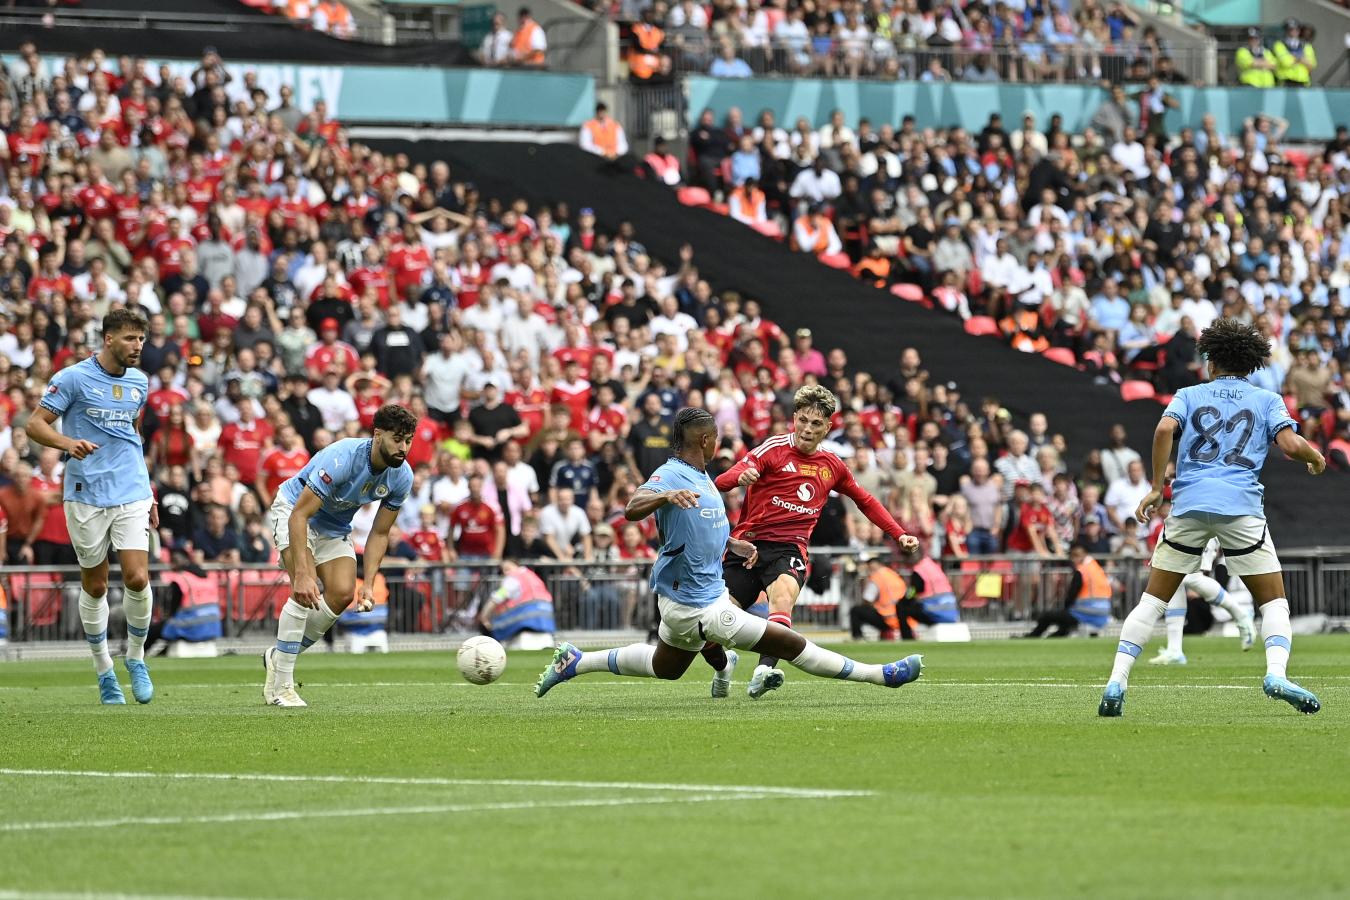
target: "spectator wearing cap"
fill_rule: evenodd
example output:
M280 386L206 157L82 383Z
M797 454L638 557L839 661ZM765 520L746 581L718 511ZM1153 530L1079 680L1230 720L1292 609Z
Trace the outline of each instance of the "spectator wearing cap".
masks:
M1276 81L1277 62L1273 53L1265 48L1260 27L1250 27L1246 33L1246 43L1237 49L1235 56L1235 65L1239 74L1239 83L1252 87L1263 88L1275 87Z
M354 347L338 339L341 324L337 318L329 318L321 321L319 331L320 343L310 348L305 355L305 368L314 383L322 380L329 371L335 371L341 375L352 374L359 369L359 356Z
M1272 52L1276 65L1275 75L1279 83L1284 86L1310 86L1312 73L1318 64L1313 46L1304 40L1300 23L1295 18L1289 18L1284 22L1284 36L1273 45Z

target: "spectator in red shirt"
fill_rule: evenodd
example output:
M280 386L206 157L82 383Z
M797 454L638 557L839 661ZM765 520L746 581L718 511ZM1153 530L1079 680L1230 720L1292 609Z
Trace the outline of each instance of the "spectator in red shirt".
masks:
M226 313L223 308L225 300L223 293L218 290L210 290L207 296L207 308L198 318L198 327L201 338L208 343L214 343L218 332L233 332L239 323L238 319Z
M244 398L235 404L239 417L238 422L224 426L219 439L218 447L224 461L235 466L239 472L241 483L251 487L257 482L262 456L272 440L274 430L265 420L256 419L256 402L250 398Z
M571 358L564 363L564 379L554 385L550 398L550 403L566 405L571 415L571 422L580 427L584 427L588 417L591 398L591 383L580 376L581 367L579 359Z
M46 506L42 516L42 524L32 543L35 565L76 565L77 560L68 530L63 501L64 494L60 470L61 452L51 448L44 448L39 455L39 469L33 474L31 489L43 499Z
M428 562L441 563L450 561L450 555L443 539L436 525L436 507L432 504L424 504L419 511L420 528L408 535L407 539L417 552L419 559Z
M310 458L302 438L293 426L287 424L278 429L276 445L264 455L260 467L263 477L256 484L265 507L270 507L281 484L301 471Z
M1008 538L1007 548L1009 552L1032 554L1040 556L1063 555L1064 550L1054 522L1054 517L1046 502L1046 493L1043 485L1034 482L1030 486L1028 499L1020 507L1017 524ZM1025 482L1018 481L1016 488L1023 488Z
M429 463L434 458L437 446L446 435L445 428L429 416L424 399L418 393L413 398L408 408L419 418L414 433L414 439L406 457L406 461L414 470L420 465Z
M482 495L484 480L477 472L468 477L469 497L453 509L450 519L452 532L455 536L455 556L460 559L499 559L505 545L505 532L504 517L485 502Z
M305 367L312 381L316 383L322 380L322 375L334 367L340 368L343 374L355 373L359 368L360 360L355 348L339 339L340 323L333 317L322 321L319 331L320 335L320 343L312 347L306 352Z
M152 244L152 253L159 270L159 274L162 284L169 276L181 274L183 267L183 253L196 247L195 241L189 236L183 233L181 219L176 215L169 215L167 222L167 232Z

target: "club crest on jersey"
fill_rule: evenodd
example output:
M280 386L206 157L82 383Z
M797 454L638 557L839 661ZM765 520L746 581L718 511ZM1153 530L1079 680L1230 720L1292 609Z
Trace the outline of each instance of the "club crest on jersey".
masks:
M136 388L131 388L131 399L135 402L139 403L141 399L142 395L140 390Z
M385 498L389 493L388 487L384 485L380 485L375 488L374 494L376 498Z
M114 400L121 400L123 397L123 388L119 385L114 385L112 388L112 396Z

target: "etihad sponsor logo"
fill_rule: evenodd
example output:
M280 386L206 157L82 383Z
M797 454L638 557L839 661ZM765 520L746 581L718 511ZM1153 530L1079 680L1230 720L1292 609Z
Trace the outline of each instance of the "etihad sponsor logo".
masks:
M815 515L819 510L791 502L776 496L771 499L771 504L786 510L802 514Z

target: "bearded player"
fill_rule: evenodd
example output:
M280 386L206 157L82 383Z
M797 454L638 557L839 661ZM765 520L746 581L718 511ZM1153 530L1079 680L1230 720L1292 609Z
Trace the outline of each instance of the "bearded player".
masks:
M746 488L745 507L732 537L753 543L759 553L755 567L747 569L741 560L727 559L723 574L732 599L745 610L755 603L762 591L768 597L769 621L791 628L792 610L808 572L807 543L831 490L853 499L862 513L909 553L918 547L918 539L907 534L878 500L856 483L851 472L835 454L819 449L837 408L836 397L825 387L810 385L799 388L794 397L793 431L769 438L714 481L719 491L728 492L739 486ZM784 684L784 674L776 657L762 653L748 688L748 695L754 700ZM712 695L719 696L719 685L729 668L722 647L709 646L703 654L716 671Z

